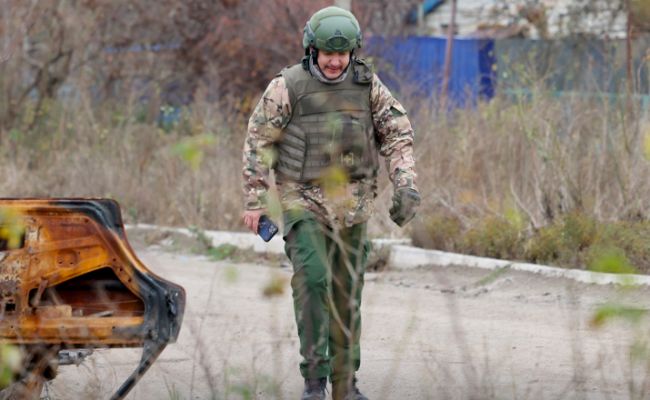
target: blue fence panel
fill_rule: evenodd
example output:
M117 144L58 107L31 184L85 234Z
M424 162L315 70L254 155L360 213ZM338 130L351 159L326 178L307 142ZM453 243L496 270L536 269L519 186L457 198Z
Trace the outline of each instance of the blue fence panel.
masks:
M436 99L440 94L445 60L446 38L428 37L384 38L380 37L373 37L368 40L367 52L380 62L379 76L389 88L403 95L410 95L423 99ZM474 106L479 98L489 99L494 96L494 78L493 74L494 56L494 44L493 40L471 39L454 39L454 45L449 90L449 98L452 104L461 107Z

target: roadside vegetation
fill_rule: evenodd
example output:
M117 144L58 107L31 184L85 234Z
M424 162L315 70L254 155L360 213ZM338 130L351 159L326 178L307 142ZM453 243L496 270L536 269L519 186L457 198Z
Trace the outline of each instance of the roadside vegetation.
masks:
M241 153L248 117L265 84L276 72L302 56L295 39L310 12L288 0L273 0L273 7L260 8L255 1L221 1L206 9L202 2L189 1L182 4L169 0L152 7L130 7L116 3L86 2L78 6L67 2L12 2L2 8L0 69L0 192L7 197L106 196L120 201L126 221L208 229L241 230ZM392 190L382 171L376 217L371 221L370 232L372 236L412 236L415 244L428 248L582 268L604 269L602 260L618 260L618 270L650 272L650 117L646 106L619 75L610 77L620 88L618 97L592 90L558 95L547 84L545 74L529 59L529 65L510 65L522 80L526 93L498 89L496 98L467 109L442 112L437 101L425 105L405 90L397 95L410 112L417 133L416 153L423 204L417 220L405 231L397 229L387 216ZM372 6L357 3L365 30L389 35L404 32L397 10L407 10L410 3L373 2ZM646 56L635 66L636 86L646 88L650 59ZM280 20L288 28L273 35L273 42L262 41ZM169 24L160 25L166 14L175 16ZM574 66L572 75L584 72Z
M556 98L543 91L537 91L528 99L496 99L471 111L458 111L447 119L429 123L430 130L418 145L420 178L419 183L425 190L424 211L414 225L413 240L418 246L498 258L521 260L578 268L604 269L601 258L620 261L612 272L650 271L650 227L648 211L650 196L650 127L647 110L611 101L605 96L599 100L586 100L577 95L572 98Z
M460 110L447 117L433 112L417 116L417 156L420 188L423 194L423 207L410 232L415 244L427 248L572 267L599 269L600 254L620 261L621 272L631 270L650 272L650 139L650 125L641 119L639 108L628 112L606 102L558 99L540 94L525 100L497 98L474 109ZM190 107L182 108L177 119L168 123L147 116L143 105L135 101L92 108L90 104L49 100L43 107L33 128L17 124L1 134L0 156L4 172L0 185L4 196L108 196L120 201L126 221L178 226L195 226L205 229L240 230L241 197L240 190L241 151L246 127L246 116L240 113L226 113L208 101L197 101ZM371 231L375 235L402 235L386 217L392 191L384 175ZM31 120L29 102L23 110L23 119Z

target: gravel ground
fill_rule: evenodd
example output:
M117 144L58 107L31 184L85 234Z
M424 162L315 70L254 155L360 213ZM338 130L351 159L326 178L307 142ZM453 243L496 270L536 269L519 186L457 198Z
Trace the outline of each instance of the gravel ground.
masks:
M647 310L650 306L649 290L592 285L506 270L490 272L460 266L456 267L431 267L408 271L388 271L367 273L363 303L362 366L358 375L361 389L370 399L650 399L649 317L633 322L616 319L596 329L590 322L603 304L623 304ZM211 261L206 257L166 251L158 246L135 245L137 254L152 271L185 287L188 296L184 324L178 342L169 346L127 398L131 399L299 399L303 383L297 368L299 356L289 283L291 271L278 260L245 262ZM131 349L98 350L80 366L61 367L58 378L48 384L43 394L51 399L107 398L136 367L141 352ZM271 298L263 294L270 289L285 289Z

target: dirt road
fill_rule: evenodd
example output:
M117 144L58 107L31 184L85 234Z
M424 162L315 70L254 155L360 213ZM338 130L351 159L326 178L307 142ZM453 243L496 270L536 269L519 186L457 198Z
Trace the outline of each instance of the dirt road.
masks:
M367 274L363 303L362 367L359 373L360 388L373 399L650 399L650 353L648 349L648 317L636 323L616 321L596 330L589 325L595 311L605 302L633 305L645 309L650 308L648 288L631 290L582 284L511 271L489 274L481 270L456 267L424 269L406 272L390 271ZM256 263L213 262L204 257L165 252L155 247L136 248L137 254L153 271L185 287L189 298L184 323L178 343L170 345L130 395L129 399L298 399L303 385L297 367L299 358L289 285L290 269ZM61 367L59 376L43 393L53 399L107 398L135 367L140 354L132 350L97 350L83 365ZM284 287L284 294L265 298L263 291L270 288Z

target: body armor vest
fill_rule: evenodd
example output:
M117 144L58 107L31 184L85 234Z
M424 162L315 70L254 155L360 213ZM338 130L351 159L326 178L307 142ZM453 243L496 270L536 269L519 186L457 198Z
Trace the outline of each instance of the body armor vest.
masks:
M370 96L372 73L367 65L363 61L352 59L350 65L350 70L345 80L336 84L323 83L314 78L299 63L280 72L286 82L292 109L292 118L284 130L283 136L277 144L278 158L275 168L279 175L299 182L311 182L323 177L323 172L332 167L340 167L345 171L349 179L356 180L377 175L378 163L378 154L370 106Z

